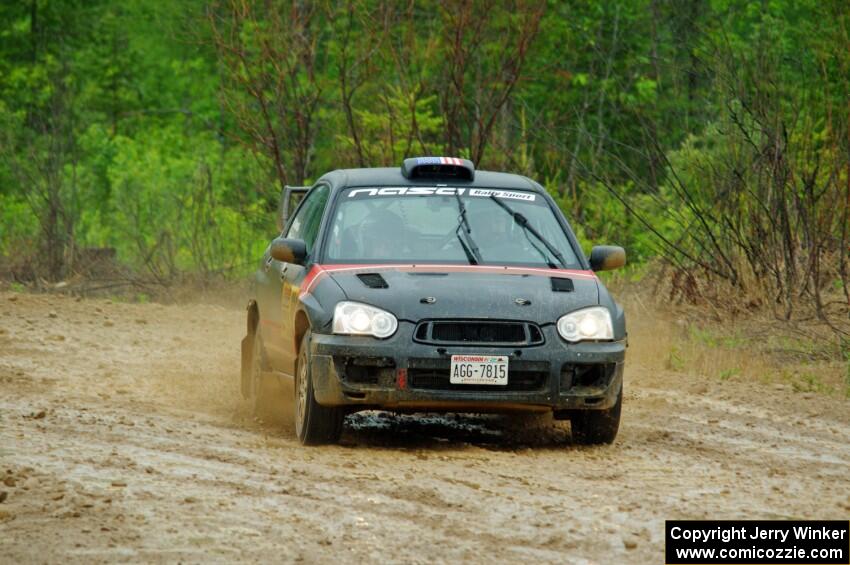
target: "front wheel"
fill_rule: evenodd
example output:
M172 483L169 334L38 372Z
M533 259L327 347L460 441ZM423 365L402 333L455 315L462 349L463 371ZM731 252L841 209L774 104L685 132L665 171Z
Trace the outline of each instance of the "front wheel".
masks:
M577 412L571 419L572 436L574 443L585 445L606 444L612 443L617 436L621 414L623 392L621 388L615 404L611 408L603 410L586 410Z
M295 422L296 434L301 443L305 445L315 445L331 443L336 443L341 435L344 415L338 407L326 407L319 404L315 400L312 377L311 357L309 349L311 335L308 330L302 339L296 366L295 387Z

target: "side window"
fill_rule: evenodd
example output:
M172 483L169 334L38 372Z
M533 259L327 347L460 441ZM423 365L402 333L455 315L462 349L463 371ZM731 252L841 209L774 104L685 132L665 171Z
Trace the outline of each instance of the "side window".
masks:
M329 188L325 185L320 185L312 190L306 195L305 200L294 217L287 233L285 237L296 239L300 239L305 242L308 254L310 253L317 237L322 217L329 194Z

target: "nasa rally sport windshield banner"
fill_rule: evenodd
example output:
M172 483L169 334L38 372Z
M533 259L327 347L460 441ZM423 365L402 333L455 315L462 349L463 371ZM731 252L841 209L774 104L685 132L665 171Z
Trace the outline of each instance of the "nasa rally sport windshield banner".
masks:
M436 187L376 187L374 188L353 188L348 191L347 198L354 199L359 199L389 197L438 196L452 196L456 195L474 198L487 198L494 197L504 200L512 200L533 203L542 203L535 193L530 192L499 189Z
M804 564L821 565L850 563L850 521L820 521L788 520L752 521L748 520L688 521L665 521L665 563L669 565L680 564L698 565L703 564Z

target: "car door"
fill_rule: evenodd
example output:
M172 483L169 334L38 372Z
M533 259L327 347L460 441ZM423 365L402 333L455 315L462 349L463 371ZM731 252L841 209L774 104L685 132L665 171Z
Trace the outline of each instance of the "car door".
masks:
M296 356L296 346L294 341L295 327L295 317L301 284L313 260L312 256L330 191L328 185L317 185L306 195L303 203L297 211L284 237L303 240L307 250L307 258L304 265L273 261L279 274L280 288L279 301L280 307L280 338L277 342L276 356L280 364L280 371L293 375Z
M269 245L264 253L259 270L256 274L256 296L259 313L259 324L267 357L273 368L279 369L280 361L279 345L281 332L281 282L280 273L281 263L271 257Z

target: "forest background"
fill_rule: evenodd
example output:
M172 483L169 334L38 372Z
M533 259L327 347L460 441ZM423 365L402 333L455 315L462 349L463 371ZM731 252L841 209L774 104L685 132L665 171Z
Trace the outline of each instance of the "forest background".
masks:
M287 184L309 184L326 171L341 167L396 166L408 155L450 155L471 158L478 168L517 172L539 180L555 198L585 244L610 243L626 247L630 264L620 282L651 285L666 302L700 306L718 321L749 315L822 327L832 359L850 357L847 329L850 286L850 6L843 0L614 0L603 2L555 1L294 1L24 0L0 5L0 277L15 284L45 288L95 274L107 262L139 296L182 281L243 280L275 233L280 190Z

